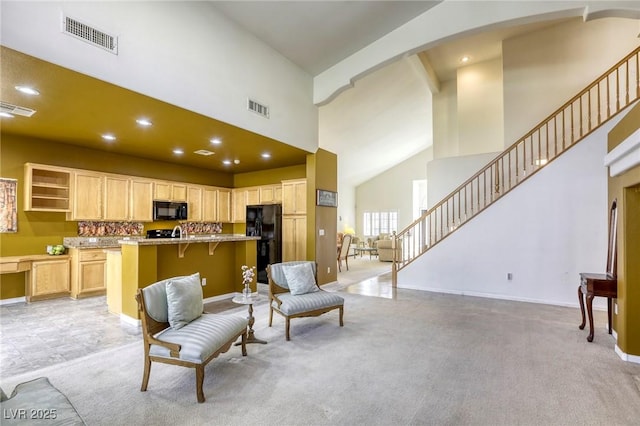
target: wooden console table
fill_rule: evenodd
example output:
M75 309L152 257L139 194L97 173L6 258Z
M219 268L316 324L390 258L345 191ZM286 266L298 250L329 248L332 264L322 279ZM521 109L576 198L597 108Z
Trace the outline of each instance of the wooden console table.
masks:
M590 331L587 340L593 342L594 332L592 306L593 298L597 296L603 297L607 297L608 333L612 335L612 299L617 297L617 279L608 274L580 273L581 284L578 288L578 294L582 317L582 321L579 327L581 330L584 329L586 321L585 316L585 311L583 297L585 294L587 303L587 311L589 322Z

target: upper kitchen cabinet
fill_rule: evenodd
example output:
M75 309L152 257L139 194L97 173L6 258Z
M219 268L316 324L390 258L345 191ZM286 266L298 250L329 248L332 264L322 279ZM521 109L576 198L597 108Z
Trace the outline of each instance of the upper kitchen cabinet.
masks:
M130 179L124 177L107 175L104 179L104 184L105 188L104 193L104 211L103 220L122 221L126 221L130 219L130 199L129 195L130 189Z
M307 214L306 201L307 197L306 192L307 186L306 179L298 179L296 180L286 180L282 182L282 206L283 204L282 213L285 214Z
M70 194L71 172L67 169L30 163L25 163L25 211L37 211L70 212Z
M72 205L71 212L67 214L67 220L102 220L104 216L103 213L103 205L104 183L105 176L98 173L80 170L77 170L72 173Z
M237 188L232 190L233 206L233 223L244 223L246 220L246 205L256 205L260 204L260 187L248 187L246 188Z
M265 185L260 187L260 204L278 204L282 203L282 184L275 184L273 185Z
M218 189L206 187L202 189L202 220L206 222L213 222L218 221Z
M129 204L129 220L134 221L140 221L144 222L153 220L153 181L135 178L133 178L130 183Z
M186 191L186 198L188 205L188 220L195 221L203 221L203 188L199 186L187 186Z
M217 221L224 223L232 223L232 191L229 189L225 189L221 188L218 189L217 208Z
M102 174L103 188L102 213L91 218L87 212L81 216L77 211L75 214L76 219L91 220L124 221L152 221L152 201L153 181L137 178L132 178L122 175L116 175ZM82 200L76 200L74 196L74 205L83 205Z
M187 201L187 184L162 181L155 181L154 186L154 193L153 200L174 201Z

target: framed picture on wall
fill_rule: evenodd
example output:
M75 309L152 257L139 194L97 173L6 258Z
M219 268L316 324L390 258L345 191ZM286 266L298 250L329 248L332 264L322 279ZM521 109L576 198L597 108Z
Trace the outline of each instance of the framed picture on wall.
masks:
M8 233L17 232L17 179L0 178L0 233Z
M337 207L337 192L323 190L317 189L317 201L316 203L318 206Z

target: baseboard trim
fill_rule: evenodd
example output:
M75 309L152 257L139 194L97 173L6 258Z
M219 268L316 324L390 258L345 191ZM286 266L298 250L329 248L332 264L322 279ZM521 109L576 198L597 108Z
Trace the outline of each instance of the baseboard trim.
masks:
M398 288L439 293L486 298L521 302L543 304L566 307L579 308L578 302L574 303L565 303L542 299L534 299L530 298L496 294L468 291L452 290L437 288L430 288L407 286L398 287ZM597 306L593 306L593 311L606 311L606 307Z
M615 346L615 351L618 356L624 361L633 363L640 364L640 356L627 354L621 350L617 344Z
M7 305L21 303L26 303L26 297L24 296L22 297L12 298L8 299L4 299L0 300L0 305Z
M120 322L130 326L139 327L141 327L141 320L134 318L131 317L125 314L121 313L120 316Z
M207 303L225 300L232 298L236 295L241 294L237 292L233 292L235 293L229 293L221 295L205 298L202 303Z

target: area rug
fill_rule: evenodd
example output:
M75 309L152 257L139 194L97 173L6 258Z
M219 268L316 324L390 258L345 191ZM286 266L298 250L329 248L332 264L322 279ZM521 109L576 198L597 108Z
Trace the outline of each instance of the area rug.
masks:
M634 381L640 373L640 365L622 362L613 351L613 340L604 330L602 315L596 318L599 325L593 344L586 341L586 331L578 330L579 311L569 308L404 290L398 290L396 300L341 293L345 298L344 327L339 327L337 311L313 318L292 319L290 342L284 340L284 320L276 314L273 327L267 327L268 307L265 303L254 308L256 337L269 341L266 345L248 345L248 357L242 357L237 346L207 365L204 385L205 403L196 403L194 370L158 364L152 366L148 391L140 392L143 362L142 342L135 343L4 380L3 387L9 393L16 384L42 375L66 395L89 425L399 425L408 424L531 425L636 424L640 416L640 393ZM242 310L232 315L245 315Z

